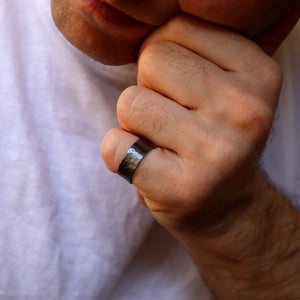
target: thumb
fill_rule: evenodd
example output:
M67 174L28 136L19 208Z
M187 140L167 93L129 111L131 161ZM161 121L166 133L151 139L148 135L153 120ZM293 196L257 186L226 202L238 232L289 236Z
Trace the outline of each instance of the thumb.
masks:
M292 30L298 21L300 16L300 4L298 4L278 20L256 36L253 39L267 54L272 55L277 49L287 36Z

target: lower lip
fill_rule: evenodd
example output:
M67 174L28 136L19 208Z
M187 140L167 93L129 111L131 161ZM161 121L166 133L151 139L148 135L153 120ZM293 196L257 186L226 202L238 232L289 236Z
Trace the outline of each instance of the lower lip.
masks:
M102 0L78 0L80 6L84 12L92 16L95 21L100 25L108 25L111 27L116 28L127 31L130 30L136 31L136 30L145 32L153 29L153 26L147 24L132 18L124 13L111 6Z

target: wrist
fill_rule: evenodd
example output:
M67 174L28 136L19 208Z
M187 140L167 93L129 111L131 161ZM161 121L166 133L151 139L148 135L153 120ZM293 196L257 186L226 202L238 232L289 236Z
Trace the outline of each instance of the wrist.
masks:
M205 221L201 220L193 221L194 217L189 217L190 221L183 222L184 225L169 229L172 233L180 239L195 241L197 239L205 244L209 241L217 241L223 244L227 239L229 244L234 239L240 239L243 237L242 233L247 233L248 238L242 244L249 241L250 236L253 240L261 235L268 234L270 221L276 219L280 218L281 210L285 207L290 207L288 200L278 197L277 193L262 177L258 172L253 178L247 187L230 203L220 207L214 215L213 211L209 214L202 213ZM212 220L208 220L210 216L213 216Z
M245 206L240 206L236 211L210 230L202 231L178 231L172 232L185 247L192 257L212 288L221 299L289 299L298 295L296 281L300 267L298 256L299 250L300 233L298 228L300 224L298 212L292 206L289 201L279 194L261 179L256 181L252 197Z

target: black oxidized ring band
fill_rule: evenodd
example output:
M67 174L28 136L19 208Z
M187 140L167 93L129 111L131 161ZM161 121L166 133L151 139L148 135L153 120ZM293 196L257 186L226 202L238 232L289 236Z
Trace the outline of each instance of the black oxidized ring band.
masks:
M155 148L151 145L140 139L136 142L129 148L118 169L118 174L130 183L132 183L132 178L135 171L147 153Z

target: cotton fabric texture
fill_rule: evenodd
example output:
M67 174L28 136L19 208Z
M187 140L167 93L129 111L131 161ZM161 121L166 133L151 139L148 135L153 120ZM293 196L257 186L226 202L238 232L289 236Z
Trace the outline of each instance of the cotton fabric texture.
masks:
M0 299L61 300L129 300L176 299L181 300L210 299L210 294L192 262L181 246L163 229L155 223L151 215L138 201L134 187L128 184L121 178L107 171L100 155L100 144L104 135L111 127L118 127L115 110L116 101L122 90L136 82L132 66L112 67L103 66L82 54L67 42L55 27L51 18L49 0L22 0L0 1L0 69L0 230ZM299 27L278 53L286 72L286 81L275 128L265 153L264 164L273 180L292 196L293 202L299 201L299 122L296 117L298 110L299 80Z

